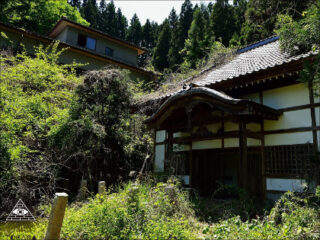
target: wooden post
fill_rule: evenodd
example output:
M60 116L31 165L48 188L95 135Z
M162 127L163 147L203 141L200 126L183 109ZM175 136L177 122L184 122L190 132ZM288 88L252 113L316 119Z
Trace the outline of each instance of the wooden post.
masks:
M261 172L262 182L261 191L262 196L261 197L264 202L266 199L266 177L265 160L265 143L264 126L264 119L261 119L261 125L260 123L261 128L260 130L262 134L261 137ZM259 93L260 103L261 104L263 105L263 92L260 91Z
M67 204L68 200L68 194L64 193L56 193L55 196L50 215L46 234L44 240L59 240L60 238L60 234L64 216L65 212L65 208Z
M309 96L311 108L310 107L311 114L312 126L313 144L313 150L315 157L319 158L318 154L318 144L317 131L316 120L314 103L314 99L313 84L311 80L308 82L309 92ZM313 171L315 172L314 177L314 181L316 185L320 183L319 165L315 165L311 167L315 168L314 169Z
M240 167L239 165L240 173L239 171L240 177L241 185L246 191L250 190L248 188L248 173L247 154L247 142L246 123L241 120L241 121L239 124L239 138L240 158L240 162L239 160Z
M190 142L189 145L189 160L188 158L189 162L189 186L192 187L192 173L193 175L192 167L193 163L192 165L192 142Z
M106 193L106 182L104 181L99 181L98 186L98 193L101 195Z
M318 142L317 135L316 118L315 114L314 99L313 86L312 81L309 81L308 87L309 89L309 98L311 107L310 109L311 113L312 127L313 143L314 147L314 152L317 153L318 151Z

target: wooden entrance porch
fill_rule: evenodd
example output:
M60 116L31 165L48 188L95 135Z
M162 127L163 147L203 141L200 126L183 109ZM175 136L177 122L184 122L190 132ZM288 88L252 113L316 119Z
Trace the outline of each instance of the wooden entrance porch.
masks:
M251 101L232 98L220 92L202 87L192 87L171 97L161 106L157 112L146 121L149 127L155 129L156 133L159 129L165 133L162 141L155 140L156 161L161 163L158 157L161 145L164 150L162 171L169 172L179 175L179 170L189 177L189 185L198 189L206 195L213 191L216 187L216 181L234 184L244 189L251 195L256 195L264 199L266 191L264 149L263 119L277 120L281 112ZM259 142L259 146L247 148L249 139ZM214 147L202 146L197 150L194 143L216 144ZM228 146L229 139L237 141L238 146L233 148ZM253 131L249 126L254 124L260 127L257 131ZM183 153L183 158L177 158L178 152ZM236 127L230 129L229 123ZM175 149L180 146L184 151ZM179 159L180 165L174 162ZM181 165L183 169L177 169Z

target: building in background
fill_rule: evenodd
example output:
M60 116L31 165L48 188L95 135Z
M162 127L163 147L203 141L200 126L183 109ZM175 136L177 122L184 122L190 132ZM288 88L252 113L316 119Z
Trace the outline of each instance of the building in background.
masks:
M130 70L130 76L134 79L140 79L146 81L152 81L154 77L153 73L138 66L137 59L139 55L144 53L145 49L123 40L109 35L94 29L77 23L63 17L57 23L48 34L47 36L42 36L23 29L17 28L11 25L0 23L0 31L5 33L14 46L13 47L23 44L29 54L33 54L35 47L40 44L47 45L56 40L60 41L60 47L68 49L61 54L60 62L64 64L69 64L74 62L84 64L81 68L81 70L95 70L111 65L125 69ZM6 47L9 43L0 38L0 47Z

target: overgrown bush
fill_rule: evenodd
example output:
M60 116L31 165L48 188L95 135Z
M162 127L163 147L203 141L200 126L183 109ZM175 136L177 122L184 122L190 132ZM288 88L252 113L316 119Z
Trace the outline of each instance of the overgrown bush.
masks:
M142 123L143 117L134 116L130 114L130 107L133 96L132 87L133 83L125 71L114 69L105 69L101 70L88 72L84 77L84 82L77 87L74 100L69 111L68 117L64 123L50 132L49 137L52 147L58 151L61 157L67 159L66 165L69 167L64 170L63 175L74 183L71 190L77 189L79 180L83 178L88 180L90 190L95 190L96 183L100 180L105 180L108 186L124 180L128 175L131 170L140 170L144 159L150 153L151 139Z
M67 113L67 109L71 101L73 90L80 80L76 75L74 68L77 65L58 65L58 59L62 51L57 50L58 43L49 46L45 49L41 46L37 48L34 57L30 57L24 51L14 56L11 54L0 54L0 151L0 212L10 209L18 197L23 198L25 202L30 204L33 201L38 199L44 194L49 194L54 188L56 184L55 174L57 169L58 162L53 161L55 153L50 150L48 146L47 135L52 128L62 122Z
M276 203L274 207L269 214L264 217L245 221L241 221L240 217L238 216L224 220L214 224L210 227L205 227L203 231L209 238L220 239L319 239L320 235L320 193L319 195L320 189L319 186L316 194L303 194L288 192L281 197Z
M70 208L67 213L62 231L62 237L68 239L195 239L194 230L188 218L194 215L187 196L180 188L173 184L167 183L168 184L160 183L156 185L148 183L134 185L136 184L129 183L122 186L114 193L109 192L104 195L98 195L87 203L79 207L75 206Z

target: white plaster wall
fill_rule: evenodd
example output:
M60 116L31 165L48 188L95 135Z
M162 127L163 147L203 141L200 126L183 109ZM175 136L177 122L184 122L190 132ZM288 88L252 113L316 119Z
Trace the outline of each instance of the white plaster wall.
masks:
M309 127L312 126L311 119L311 114L310 109L302 109L304 110L299 110L295 111L285 112L281 115L277 121L269 120L265 120L264 123L264 129L267 130L290 129L289 128ZM291 97L294 98L294 96Z
M164 171L164 167L165 151L165 145L163 144L159 145L156 145L155 148L155 161L154 166L155 172L162 172Z
M192 150L208 149L221 148L222 146L222 142L219 138L219 140L210 140L200 141L196 141L192 142Z
M156 143L162 142L165 141L166 137L166 131L164 130L159 130L161 131L156 131Z
M297 106L307 104L309 104L309 93L308 88L303 84L301 83L289 86L270 90L266 91L263 92L263 104L265 105L276 109Z
M239 129L239 124L238 124L231 122L225 122L224 126L224 130L227 131L238 131Z
M190 136L190 134L186 132L175 132L177 133L173 133L173 137L175 138L182 137L186 137Z
M225 148L232 147L239 147L239 139L237 138L228 138L224 139L224 146Z
M67 42L68 27L64 29L56 38L57 39L63 42Z
M312 133L311 131L309 132L303 132L291 133L279 134L275 134L265 135L265 146L287 145L298 144L313 143L312 137Z
M261 146L261 140L257 139L247 138L247 146Z
M267 190L278 191L285 191L302 192L303 190L306 185L306 181L302 179L290 179L272 178L267 178L266 181L266 186Z
M251 130L252 131L257 132L261 131L261 125L256 123L250 123L246 125L247 130Z
M218 130L221 129L222 124L220 123L216 123L218 124L211 124L206 126L209 131L213 133L217 133Z

